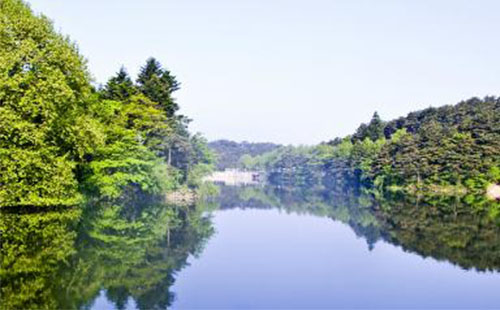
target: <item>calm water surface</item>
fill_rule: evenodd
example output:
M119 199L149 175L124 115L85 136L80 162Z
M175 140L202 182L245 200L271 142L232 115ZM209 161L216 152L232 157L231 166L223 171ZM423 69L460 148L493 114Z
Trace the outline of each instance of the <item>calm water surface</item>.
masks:
M173 308L302 308L395 307L400 308L407 307L458 308L499 307L500 275L496 273L482 273L464 270L447 262L439 262L432 258L423 258L418 255L405 252L399 247L380 241L370 251L365 240L357 236L349 226L329 219L308 215L289 214L276 210L228 210L215 212L214 224L218 232L209 242L201 257L189 259L190 266L179 273L173 290L178 295Z
M479 209L458 199L447 197L393 197L376 200L355 191L318 192L307 189L284 189L267 187L222 187L220 196L191 207L175 207L152 203L127 203L105 207L44 212L2 213L0 222L2 261L0 290L2 309L165 309L310 308L500 308L500 225Z

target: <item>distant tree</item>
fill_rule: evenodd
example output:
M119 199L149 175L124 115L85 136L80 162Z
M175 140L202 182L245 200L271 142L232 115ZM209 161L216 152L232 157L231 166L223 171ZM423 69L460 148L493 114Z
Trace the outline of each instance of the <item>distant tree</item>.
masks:
M374 112L373 116L367 128L368 133L368 137L373 141L375 141L379 139L384 137L384 130L385 124L380 118L378 113Z
M279 145L271 143L260 143L240 142L242 143L226 140L218 140L208 143L209 147L217 154L217 170L224 170L230 168L251 168L245 164L249 163L248 161L242 162L241 160L245 154L254 157L272 151L280 147Z
M371 120L368 125L362 123L358 128L356 132L352 137L352 142L358 141L362 141L368 138L373 141L385 137L384 130L385 126L385 122L381 120L377 112L374 112Z
M327 142L328 145L335 146L341 144L343 141L343 139L339 137L337 137L332 140Z
M445 106L438 108L430 108L410 113L406 116L386 123L382 121L376 111L368 124L361 124L354 135L321 144L310 156L294 157L295 150L284 148L277 152L261 155L254 159L256 165L270 171L274 181L293 176L300 176L299 172L305 169L313 169L318 165L322 167L324 176L321 184L331 187L348 183L352 180L367 187L381 189L390 185L397 185L403 188L440 188L454 192L461 189L465 186L474 191L484 191L488 184L498 182L491 172L500 167L500 99L495 97L487 97L483 99L474 98L461 102L454 106Z

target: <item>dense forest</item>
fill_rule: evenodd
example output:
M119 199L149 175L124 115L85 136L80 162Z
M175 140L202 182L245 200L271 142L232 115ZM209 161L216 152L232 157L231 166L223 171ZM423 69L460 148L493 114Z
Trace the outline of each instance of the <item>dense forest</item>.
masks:
M0 8L0 206L70 206L82 203L85 197L98 197L102 199L117 199L129 194L160 194L181 186L197 186L202 175L209 172L215 160L203 137L188 132L189 118L178 113L179 107L173 95L181 87L177 79L154 58L148 59L134 81L123 67L103 86L95 87L87 69L85 59L79 54L77 46L66 37L56 32L51 22L45 16L36 16L26 4L19 0L1 0Z
M216 168L219 170L224 170L230 168L244 168L244 162L253 156L257 156L277 149L280 145L272 143L260 143L240 142L242 143L226 140L216 140L208 143L209 148L213 150L217 157L217 163Z
M443 194L460 194L484 192L489 184L498 184L500 180L500 98L487 97L483 99L474 98L461 102L456 105L425 109L388 122L383 121L376 112L368 124L363 124L350 136L335 139L313 147L283 147L267 153L247 159L244 164L249 168L267 170L269 181L278 184L295 184L316 187L330 187L349 184L358 184L375 192L386 190L403 190L412 192L423 190Z
M174 96L180 85L176 78L154 58L147 59L134 80L123 67L103 85L96 85L87 69L85 60L74 43L54 30L52 23L46 17L34 15L28 5L19 0L0 0L0 277L0 308L5 309L67 309L88 308L104 288L117 309L123 309L131 296L135 299L139 309L167 308L174 298L169 289L174 281L174 273L186 266L188 256L198 253L212 231L202 205L179 206L167 204L164 197L167 192L181 189L200 190L201 178L212 170L215 158L203 137L188 130L190 120L179 112L179 106Z

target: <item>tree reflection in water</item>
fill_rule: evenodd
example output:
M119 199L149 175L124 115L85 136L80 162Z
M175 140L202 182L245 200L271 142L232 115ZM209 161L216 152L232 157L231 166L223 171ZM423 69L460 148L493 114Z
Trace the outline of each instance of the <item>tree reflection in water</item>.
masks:
M412 252L424 257L430 257L440 260L446 260L465 269L475 269L479 271L500 271L500 223L486 211L493 209L486 204L497 203L476 198L466 197L461 198L445 196L411 196L399 194L386 195L375 199L371 195L356 187L345 187L341 190L333 191L325 191L296 187L222 187L222 193L217 200L221 209L242 208L252 208L263 209L276 208L290 213L307 214L328 218L349 225L358 236L365 238L370 250L379 239L401 247L406 251Z
M267 186L263 187L220 187L220 195L192 206L171 206L144 197L119 202L88 205L82 212L79 208L42 210L35 212L28 210L2 210L0 223L1 239L1 294L0 309L52 309L56 308L75 309L91 308L102 292L116 309L125 309L131 299L139 309L164 309L170 306L176 297L171 289L178 271L186 267L189 255L198 256L214 231L209 210L219 208L223 210L235 208L278 209L289 213L306 214L330 218L350 226L357 235L365 239L370 250L381 240L401 247L406 251L456 264L462 268L496 272L500 271L500 226L486 210L491 210L487 202L469 197L462 199L452 197L392 195L376 199L358 188L345 186L341 189L325 191L300 188Z
M75 209L33 213L2 213L1 229L2 233L1 309L73 309L90 308L103 289L117 309L123 309L131 297L139 309L164 309L172 303L175 295L168 290L173 285L175 273L186 266L188 256L200 254L206 241L213 233L210 219L203 211L202 206L178 207L150 201L146 204L99 205L87 207L83 213Z

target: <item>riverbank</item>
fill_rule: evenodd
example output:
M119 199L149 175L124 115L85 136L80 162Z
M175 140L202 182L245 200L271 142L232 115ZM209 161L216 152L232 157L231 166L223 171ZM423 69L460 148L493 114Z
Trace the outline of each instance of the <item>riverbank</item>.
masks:
M404 187L402 186L388 186L387 189L392 192L396 192L401 191L412 195L420 193L437 195L446 196L463 196L467 194L467 188L463 186L453 185L448 185L446 186L433 184L427 185L417 186L412 184Z
M187 188L183 188L170 192L165 195L165 201L172 204L179 205L190 205L195 203L197 199L198 196L195 190Z
M184 206L192 205L199 201L207 197L215 196L219 194L219 188L214 184L210 182L204 182L198 187L194 188L182 187L173 191L166 193L164 197L166 203Z
M435 195L446 196L459 196L459 197L467 195L469 191L466 187L462 186L454 185L443 186L439 185L425 185L419 187L415 185L410 185L405 187L399 186L390 186L386 188L391 192L402 192L413 195L418 193ZM500 185L496 184L490 184L486 189L485 195L487 199L494 200L500 200Z
M260 184L262 176L260 172L254 171L243 171L235 169L229 169L222 171L214 171L211 175L204 177L203 181L207 182L211 182L217 184L222 184L235 186L240 185L251 185Z

